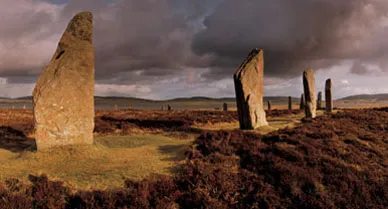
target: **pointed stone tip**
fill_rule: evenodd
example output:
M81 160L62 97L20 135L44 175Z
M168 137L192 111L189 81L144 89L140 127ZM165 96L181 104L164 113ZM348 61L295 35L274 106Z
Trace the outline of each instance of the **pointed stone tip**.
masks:
M93 14L90 12L87 11L76 14L69 23L66 29L66 32L70 33L76 38L80 40L84 40L90 42L92 42L93 24Z
M313 72L313 69L312 68L308 68L303 72Z
M255 48L251 50L250 55L253 56L258 54L262 54L263 53L263 49L257 48Z

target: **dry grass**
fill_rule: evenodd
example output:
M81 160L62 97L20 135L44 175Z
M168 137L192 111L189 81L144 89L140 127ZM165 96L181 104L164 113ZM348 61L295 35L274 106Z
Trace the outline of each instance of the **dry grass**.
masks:
M96 144L92 146L74 146L58 148L45 152L33 152L13 153L9 151L0 149L0 181L9 178L18 178L26 180L28 174L47 174L50 178L63 180L66 184L71 185L77 189L89 189L93 188L98 189L110 188L123 186L123 179L127 178L137 180L156 174L171 174L175 165L184 159L184 151L193 139L181 140L177 140L161 136L147 135L140 135L138 136L123 136L95 137Z
M96 126L106 125L106 128L112 128L112 130L102 134L95 132L95 146L74 146L53 149L47 152L33 152L23 148L33 141L32 111L28 110L20 110L0 109L0 115L4 120L0 121L0 125L22 131L28 139L24 141L22 136L18 142L8 129L1 130L3 145L0 149L0 181L10 178L19 178L26 181L28 174L38 175L44 173L52 179L59 179L76 189L99 189L121 187L125 178L139 180L153 175L162 174L171 175L174 171L175 166L184 159L184 151L200 133L189 130L231 130L238 129L239 125L234 111L227 113L192 111L131 111L133 110L115 112L109 111L97 111L96 116L100 117L105 115L116 119L119 121L100 121ZM303 113L273 117L267 116L269 126L261 127L252 132L264 134L284 128L293 128L302 121ZM180 130L180 123L174 124L173 120L178 121L182 120L189 125L192 120L194 125ZM318 111L318 115L324 114L322 111ZM159 127L160 123L167 127ZM132 120L139 118L144 120ZM20 145L18 150L16 145Z
M268 126L259 127L253 131L262 134L266 134L280 129L289 128L294 128L296 125L301 123L301 119L304 117L304 113L302 112L298 114L294 114L278 117L267 117L267 120L269 124ZM239 124L238 120L230 123L218 123L214 124L210 123L204 124L196 124L192 127L206 130L232 130L239 129ZM317 116L323 115L325 111L319 110L317 112ZM251 131L246 131L249 132L253 132ZM336 112L335 110L334 113Z

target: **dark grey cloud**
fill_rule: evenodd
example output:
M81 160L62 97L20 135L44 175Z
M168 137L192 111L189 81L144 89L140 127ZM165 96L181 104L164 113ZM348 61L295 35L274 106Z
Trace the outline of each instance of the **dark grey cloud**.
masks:
M293 1L285 0L278 0L274 1L264 0L253 1L249 0L225 0L216 11L206 18L204 22L206 29L195 36L193 43L193 50L200 55L208 54L215 56L209 65L215 68L237 67L253 47L264 48L266 75L278 77L293 77L299 75L306 67L321 68L327 68L337 64L344 59L356 59L362 62L375 62L377 57L387 54L388 48L388 43L385 38L388 34L388 29L381 26L381 18L386 17L388 9L388 1L378 0L297 0ZM220 73L225 72L224 76L229 76L233 71L226 70L215 73L211 72L209 76L221 77Z
M366 66L362 63L358 61L354 62L354 63L351 68L351 72L354 74L361 75L365 75L369 72Z
M274 87L279 84L281 92L285 81L293 77L299 77L304 68L311 67L315 69L337 66L345 60L353 60L357 61L351 70L352 74L364 74L366 69L360 67L374 65L388 72L388 19L385 15L388 10L388 1L384 0L218 0L72 0L65 4L56 5L47 0L21 1L2 0L0 27L0 81L5 79L8 84L34 83L53 54L57 44L68 22L76 13L87 10L94 13L94 41L96 56L96 89L103 94L134 92L138 95L146 93L155 97L159 95L191 94L233 95L233 87L230 89L232 75L252 48L259 47L265 50L265 70L266 84ZM382 24L384 16L386 24Z
M187 0L180 1L162 0L158 1L148 0L125 0L117 1L108 7L103 1L82 0L84 1L70 1L63 11L63 15L69 17L75 13L84 10L90 10L94 11L95 26L95 37L94 41L96 53L96 80L105 80L111 76L115 76L123 72L143 70L145 72L140 76L142 80L149 79L153 76L173 75L189 67L203 67L205 57L199 56L192 52L190 43L194 34L195 27L188 23L195 20L204 12L201 6L196 5L196 9L193 13L192 9L193 3ZM178 2L181 6L177 6Z

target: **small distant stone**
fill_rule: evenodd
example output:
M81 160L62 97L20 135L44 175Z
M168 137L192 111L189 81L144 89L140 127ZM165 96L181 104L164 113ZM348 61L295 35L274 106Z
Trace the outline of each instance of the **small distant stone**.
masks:
M317 109L320 110L322 109L322 92L318 92L317 105Z
M325 94L326 112L327 112L331 113L333 109L333 105L332 92L332 83L331 79L327 79L325 85Z

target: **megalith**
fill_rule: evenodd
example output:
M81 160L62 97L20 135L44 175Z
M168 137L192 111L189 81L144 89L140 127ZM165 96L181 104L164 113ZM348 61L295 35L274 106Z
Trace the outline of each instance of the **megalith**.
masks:
M332 112L333 108L332 91L332 84L331 79L327 79L325 85L325 99L326 107L325 105L326 112Z
M240 129L254 129L259 127L268 125L263 105L263 75L264 65L263 50L255 48L251 51L248 56L237 70L233 76L235 89L238 115L239 119Z
M292 98L290 95L288 98L288 110L291 111L292 111Z
M268 111L271 111L271 101L269 99L267 102L268 107Z
M228 107L227 103L223 103L223 111L228 111Z
M322 92L320 92L322 91L318 92L317 105L317 109L320 110L322 109Z
M92 44L93 22L93 17L91 12L83 12L74 16L69 23L60 40L56 50L48 65L45 68L39 78L33 91L33 110L35 137L38 150L59 146L77 144L93 144L94 115L94 49Z
M305 101L304 94L301 94L300 102L299 106L300 110L304 110L305 106Z
M305 114L306 118L315 118L316 116L316 98L315 94L316 94L315 80L315 76L313 71L310 67L309 69L305 70L303 74L303 82L305 101Z

